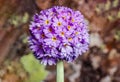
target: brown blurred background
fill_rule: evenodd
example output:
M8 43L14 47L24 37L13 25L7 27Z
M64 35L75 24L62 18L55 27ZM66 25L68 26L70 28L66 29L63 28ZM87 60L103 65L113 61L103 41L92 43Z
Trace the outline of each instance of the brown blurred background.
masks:
M69 7L75 10L79 10L85 17L88 22L88 26L90 34L90 47L89 51L85 54L81 56L73 63L64 63L65 67L65 82L120 82L120 0L0 0L0 82L56 82L55 78L56 76L55 66L45 66L38 64L38 62L31 56L31 52L29 49L27 41L27 37L29 34L28 28L33 15L41 10L49 8L56 5L60 5ZM36 73L39 71L39 74ZM35 63L36 67L34 65Z

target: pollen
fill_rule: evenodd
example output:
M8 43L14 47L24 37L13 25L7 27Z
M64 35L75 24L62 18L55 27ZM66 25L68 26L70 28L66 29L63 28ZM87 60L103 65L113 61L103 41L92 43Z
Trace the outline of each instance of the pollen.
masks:
M49 28L48 31L51 32L52 32L52 28Z
M75 20L76 19L72 18L72 22L75 22Z
M65 33L63 32L61 32L61 34L63 37Z
M58 39L56 37L52 37L52 40L55 41Z
M69 31L71 28L71 26L69 24L67 28L68 28Z
M78 33L80 32L75 32L76 35L80 34Z
M40 37L45 38L45 35L43 34L40 35L42 36Z
M49 24L49 20L46 20L45 23L48 24Z
M65 47L69 45L68 44L64 44Z
M69 39L68 37L68 41L72 41L72 40L71 36Z
M37 30L41 30L41 27L37 27Z
M59 27L60 26L63 24L60 22L57 23Z

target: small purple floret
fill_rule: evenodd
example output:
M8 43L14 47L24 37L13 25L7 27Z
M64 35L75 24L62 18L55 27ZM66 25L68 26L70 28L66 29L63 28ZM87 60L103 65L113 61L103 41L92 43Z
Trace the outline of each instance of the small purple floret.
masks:
M42 10L39 14L35 14L33 18L33 21L31 22L29 30L30 30L29 42L31 50L33 51L36 58L41 61L42 64L47 65L52 65L57 63L58 61L63 60L68 61L66 62L71 62L75 60L78 56L83 54L84 53L88 50L89 40L89 36L87 28L87 24L83 16L79 11L75 11L69 8L60 6L55 6L51 8L46 10Z

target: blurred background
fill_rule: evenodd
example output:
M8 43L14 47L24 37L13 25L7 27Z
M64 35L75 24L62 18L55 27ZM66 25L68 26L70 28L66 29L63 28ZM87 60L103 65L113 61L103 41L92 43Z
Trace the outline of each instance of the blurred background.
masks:
M27 37L29 34L28 28L33 15L41 10L49 8L56 5L60 5L69 7L75 10L79 10L84 15L86 20L87 20L89 25L88 26L90 34L90 48L88 52L78 58L77 59L77 60L72 63L64 63L65 69L65 82L120 82L120 0L58 0L60 1L54 0L0 0L0 82L56 82L55 77L56 79L56 67L54 66L46 66L46 67L40 64L33 56L28 46L27 39Z

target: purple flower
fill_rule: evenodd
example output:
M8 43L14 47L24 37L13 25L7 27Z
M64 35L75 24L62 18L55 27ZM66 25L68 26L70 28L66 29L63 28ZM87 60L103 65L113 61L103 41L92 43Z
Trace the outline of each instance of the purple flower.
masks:
M87 26L87 24L83 16L79 11L75 11L69 8L60 6L55 6L51 8L46 10L42 10L39 14L35 14L33 18L33 21L31 22L29 30L30 30L30 34L29 39L30 49L34 52L34 56L39 60L40 60L42 64L47 65L52 65L57 63L58 61L63 60L69 62L71 62L75 60L78 56L83 54L84 53L88 50L89 42L89 36Z
M45 44L50 46L55 47L59 46L60 41L59 40L56 35L52 35L48 37L49 38L44 39Z
M57 28L59 27L59 28L64 26L65 24L64 20L61 18L55 18L57 17L53 18L53 26Z
M44 15L43 16L39 16L40 20L40 24L43 25L43 24L47 26L49 26L51 23L51 18L53 17Z

